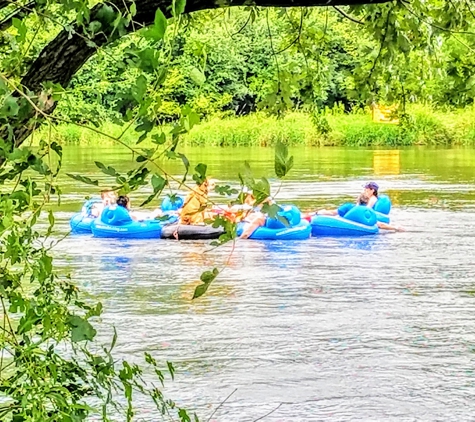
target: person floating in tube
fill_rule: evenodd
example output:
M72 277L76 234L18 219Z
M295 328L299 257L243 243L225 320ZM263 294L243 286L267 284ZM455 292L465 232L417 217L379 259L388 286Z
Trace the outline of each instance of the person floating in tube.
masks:
M205 210L208 205L208 194L215 189L216 183L213 179L206 179L204 182L192 189L185 199L180 216L180 224L185 225L197 225L204 224L205 220L213 217L213 213Z
M105 207L115 204L117 200L117 196L115 191L111 190L102 190L101 193L101 202L97 202L92 205L91 211L91 215L95 217L99 217Z
M348 211L357 205L363 205L373 209L378 199L378 195L379 185L375 182L368 182L364 187L363 192L358 195L357 199L355 204L348 203L342 204L339 208L335 209L323 209L316 212L316 215L339 216L344 217ZM399 231L406 231L400 226L396 226L381 222L378 221L377 224L378 228L386 230Z

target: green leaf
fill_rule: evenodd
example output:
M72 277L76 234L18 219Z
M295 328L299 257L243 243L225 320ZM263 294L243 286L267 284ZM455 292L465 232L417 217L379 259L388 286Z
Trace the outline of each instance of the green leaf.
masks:
M76 315L70 315L68 318L68 324L72 327L71 334L71 340L74 342L87 341L85 340L92 341L96 335L96 331L88 321L81 317Z
M268 214L268 216L272 218L276 218L280 221L278 213L282 210L280 206L276 204L269 205L267 203L262 206L262 212ZM288 223L287 219L284 220Z
M151 183L153 187L154 191L161 191L167 184L167 180L160 175L154 174L151 179Z
M185 155L181 153L177 153L177 154L182 161L184 166L185 166L185 173L182 180L183 180L183 183L186 179L186 177L188 173L190 164L188 159Z
M278 178L281 178L287 175L287 174L293 166L293 155L288 159L288 150L287 146L280 141L276 144L275 153L275 162L274 160L275 173Z
M154 24L155 27L160 31L161 31L161 37L162 39L164 35L167 27L167 20L162 11L158 8L155 13Z
M168 369L172 378L173 381L174 379L175 369L172 363L172 362L167 361L167 363Z
M202 163L200 163L194 168L197 173L193 175L193 180L199 185L201 185L206 179L207 165Z
M200 279L203 283L210 283L216 278L219 273L219 272L216 267L211 271L206 271L201 274Z
M114 333L109 350L109 354L112 351L116 344L118 335L117 336L117 331L115 325L113 328Z
M20 108L18 104L18 100L12 96L8 96L3 100L3 104L0 110L0 114L7 117L10 116L17 116Z
M187 413L185 409L181 408L180 407L178 414L179 417L181 422L191 422L191 420Z
M139 206L141 207L149 203L159 194L160 194L168 183L168 181L160 175L156 174L154 174L151 179L151 183L153 188L153 193Z
M216 185L215 191L221 195L224 196L229 196L238 194L239 192L237 189L233 188L229 185ZM243 197L240 203L243 203L244 199Z
M25 41L27 32L27 27L25 23L21 20L17 18L13 18L12 21L12 25L16 28L18 32L17 41L21 43L21 42Z
M101 7L97 13L97 19L102 22L108 24L109 24L114 20L116 15L113 8L109 5L106 5L106 4Z
M184 119L184 126L187 132L188 131L189 132L193 127L194 126L200 122L200 118L198 114L196 112L192 111L191 112L187 114L186 119Z
M190 77L193 82L198 85L202 85L206 80L206 78L203 72L197 68L196 67L192 67L189 74Z
M113 167L109 166L106 167L103 163L96 161L95 162L96 166L104 173L107 175L109 175L115 177L119 177L120 175Z
M196 287L194 292L193 299L199 298L200 297L204 295L207 291L209 287L209 284L201 284Z
M135 131L140 132L144 131L144 132L148 133L149 132L153 129L154 125L154 122L146 118L143 118L141 124L138 125L135 129Z
M67 176L73 179L81 182L87 184L98 186L99 184L98 180L93 180L85 176L78 175L67 173L66 174Z
M89 23L88 29L91 34L95 34L99 32L101 30L102 26L101 22L94 20Z
M46 236L49 236L51 233L55 223L55 220L54 215L52 210L49 210L48 213L48 219L49 225Z
M62 149L61 145L60 145L55 141L50 144L50 148L54 151L55 151L57 155L61 158L62 158Z
M94 316L100 316L102 313L103 307L101 302L98 302L95 307L91 307L88 311L86 315L87 318Z
M160 135L155 134L151 136L152 140L152 142L158 145L163 145L166 141L166 137L165 133L162 132Z
M173 16L176 17L184 13L185 8L186 4L186 0L174 0L173 3Z
M142 101L147 91L148 82L144 75L141 75L136 79L135 83L131 88L132 93L132 97L139 103ZM136 128L135 130L138 131L143 131Z
M244 161L244 170L243 174L239 174L242 184L246 186L251 189L254 189L255 182L250 165L248 161Z
M158 365L157 364L156 360L150 353L146 352L144 354L146 363L147 363L154 366L154 367Z
M159 41L163 38L166 31L167 25L167 20L164 15L162 11L158 8L155 13L154 24L144 32L145 37L153 40L154 41Z
M215 267L214 269L210 271L206 271L201 274L200 279L203 283L196 287L194 292L193 299L199 298L200 297L204 294L205 294L208 289L210 285L216 278L219 274L219 270Z
M29 309L24 316L20 319L17 331L17 333L21 335L22 334L26 333L29 331L36 325L41 321L41 319L33 309Z
M136 3L134 1L130 6L129 10L132 17L136 15L137 11Z
M253 195L256 199L256 201L258 204L263 202L265 200L270 196L270 185L269 181L265 178L261 178L258 182L254 184L253 189Z

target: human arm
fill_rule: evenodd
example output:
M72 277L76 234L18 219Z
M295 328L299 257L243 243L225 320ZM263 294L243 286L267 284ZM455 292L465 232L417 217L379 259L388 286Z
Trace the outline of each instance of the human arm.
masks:
M338 215L338 210L336 209L329 210L325 209L324 209L317 211L316 215L321 215L334 216Z
M368 201L367 205L369 208L373 208L376 203L378 199L376 196L371 196Z
M254 232L258 227L264 226L266 221L266 217L265 214L260 213L256 213L251 216L249 222L245 224L245 226L244 230L240 236L240 238L245 239L249 238Z
M378 228L386 230L390 230L398 232L402 231L406 231L405 230L404 228L400 226L396 226L381 222L378 221L377 224Z

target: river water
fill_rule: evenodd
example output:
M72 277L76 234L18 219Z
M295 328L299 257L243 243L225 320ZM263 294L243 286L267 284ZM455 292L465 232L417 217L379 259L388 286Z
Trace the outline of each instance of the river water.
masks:
M212 251L206 241L108 241L85 236L68 236L56 249L56 260L90 296L103 302L105 312L99 324L99 341L108 342L114 324L119 336L115 355L140 363L144 352L149 352L158 360L171 360L177 369L175 381L167 381L167 394L183 406L196 411L205 422L220 404L212 421L254 421L270 412L264 421L475 421L475 267L474 262L475 150L413 148L405 150L324 149L294 149L295 167L281 186L276 200L295 203L304 209L314 209L354 199L366 181L375 180L393 200L392 221L407 228L407 232L382 234L371 238L315 238L300 242L278 242L238 241L233 252L228 246ZM273 151L269 149L185 149L193 167L199 162L208 162L210 174L223 183L237 184L241 163L248 159L257 177L270 176L274 193L281 183L273 178ZM102 186L113 183L100 175L92 161L96 159L125 171L135 164L129 152L116 148L65 147L65 171L100 178ZM85 195L94 190L65 177L61 206L56 209L59 231L66 234L71 213L79 209ZM222 268L228 259L229 263L203 299L190 301L200 273L215 266ZM139 401L138 416L147 421L160 420L149 403ZM176 177L184 172L179 163L162 163ZM147 190L133 195L134 203L147 196Z

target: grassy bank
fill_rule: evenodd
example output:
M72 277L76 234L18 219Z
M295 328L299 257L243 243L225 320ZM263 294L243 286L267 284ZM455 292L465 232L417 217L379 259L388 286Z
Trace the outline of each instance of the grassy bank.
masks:
M279 119L258 113L236 118L212 118L193 128L191 132L183 137L182 142L194 146L271 146L280 140L292 146L386 146L390 147L420 145L475 145L475 108L444 112L418 106L408 110L410 118L407 124L401 125L378 123L372 122L369 112L358 114L327 113L325 117L330 129L327 133L321 133L313 123L310 114L296 112L290 113ZM50 133L53 139L63 144L113 144L114 141L104 136L73 125L59 125ZM123 131L120 126L107 123L100 130L113 136L117 136ZM121 139L128 144L133 144L138 137L136 132L128 130ZM46 136L46 131L40 132L40 136Z

